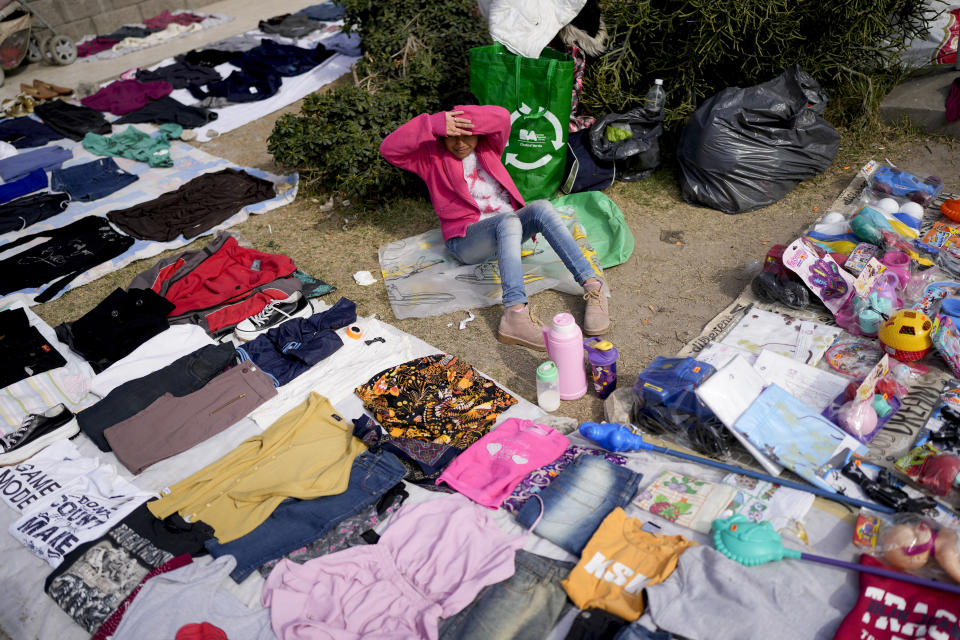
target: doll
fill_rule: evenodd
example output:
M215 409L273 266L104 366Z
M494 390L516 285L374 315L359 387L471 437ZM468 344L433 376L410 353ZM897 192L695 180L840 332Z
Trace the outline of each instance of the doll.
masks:
M960 544L957 533L952 529L945 527L935 532L926 524L921 522L916 524L899 524L892 527L882 534L880 547L883 551L883 556L887 563L897 569L905 571L914 571L922 568L928 561L932 553L937 563L953 580L960 582Z

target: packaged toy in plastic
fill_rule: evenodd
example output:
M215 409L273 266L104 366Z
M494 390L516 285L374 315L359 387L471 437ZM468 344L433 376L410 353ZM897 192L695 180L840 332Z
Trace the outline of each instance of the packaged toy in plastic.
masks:
M634 422L646 424L649 431L708 456L726 457L734 438L713 413L696 396L694 389L715 372L714 367L690 357L682 358L668 358L660 356L654 359L649 366L640 373L634 387Z
M865 547L876 557L895 569L936 580L960 582L960 542L957 529L952 526L943 526L927 518L909 514L899 514L890 517L882 516L869 512L860 512L854 540L855 544Z

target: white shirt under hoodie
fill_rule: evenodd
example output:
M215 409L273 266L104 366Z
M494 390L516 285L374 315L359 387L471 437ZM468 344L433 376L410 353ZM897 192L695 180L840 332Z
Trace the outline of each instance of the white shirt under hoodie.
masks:
M509 194L506 189L483 169L477 161L476 154L472 152L462 160L464 175L470 193L476 202L481 212L480 220L496 215L513 212L515 210L510 200Z

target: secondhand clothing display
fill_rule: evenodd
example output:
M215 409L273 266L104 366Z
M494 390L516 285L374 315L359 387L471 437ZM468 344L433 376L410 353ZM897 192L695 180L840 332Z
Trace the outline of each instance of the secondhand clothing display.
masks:
M99 466L99 461L95 458L81 456L80 452L70 439L58 440L23 462L0 469L0 499L13 509L23 512L42 497L61 488L75 478L86 474Z
M2 246L4 252L37 239L46 239L0 261L0 296L29 288L35 288L50 283L45 290L35 297L35 302L42 303L52 299L75 278L91 268L124 253L134 242L133 238L116 232L107 220L98 216L87 216L60 228L22 236Z
M216 67L225 63L230 63L240 55L238 52L213 49L202 49L204 50L193 49L182 56L182 60L190 64L208 67Z
M309 561L301 565L282 559L269 575L263 588L262 603L269 608L273 631L280 640L314 637L384 640L400 638L438 639L438 619L450 617L467 607L485 586L504 581L514 573L514 556L527 537L504 534L490 516L488 511L458 493L415 505L404 505L393 517L377 544L352 548Z
M123 115L136 110L148 104L150 100L157 99L167 96L172 92L173 87L170 83L161 81L149 82L142 82L138 80L117 80L102 88L93 95L84 98L80 101L84 106L101 111L108 111L116 115Z
M114 124L143 123L173 123L178 124L187 129L195 128L216 119L219 114L199 107L185 105L170 96L153 101L141 108L130 112L115 121Z
M425 488L430 488L433 482L454 459L463 452L463 449L450 445L413 438L396 438L382 431L368 416L362 415L354 420L354 435L362 440L371 452L384 451L394 454L407 469L403 479L413 483L430 482Z
M614 464L601 457L583 455L577 458L544 489L539 494L540 500L528 500L516 514L517 520L521 525L532 528L536 534L556 544L570 553L578 556L593 534L611 511L619 507L625 507L635 494L642 476L626 467Z
M130 605L113 635L113 640L142 640L149 637L173 639L184 625L203 621L221 629L229 640L275 640L270 628L270 621L267 611L249 609L221 586L221 582L232 569L235 562L229 555L212 562L194 562L179 569L156 576L146 582L138 595Z
M112 640L117 629L126 611L146 582L156 576L178 569L191 563L193 558L188 554L184 553L175 557L156 568L149 571L132 591L99 627L92 636L90 640Z
M10 534L53 567L57 567L67 554L84 542L100 537L120 520L153 495L139 489L128 481L119 476L112 465L101 465L85 474L75 478L58 490L43 497L23 512L20 518L12 523L9 528Z
M137 80L145 82L165 81L172 85L174 89L183 89L192 84L203 84L220 80L220 75L213 68L190 64L182 59L171 64L163 66L153 70L139 69L136 74Z
M36 223L47 219L65 211L70 201L69 195L61 193L53 193L45 192L22 197L5 204L0 205L0 233L5 233L23 230Z
M62 323L55 328L58 338L70 346L72 350L86 359L97 373L105 369L131 352L141 344L169 327L166 317L174 305L152 291L140 289L123 290L118 288L80 318L72 322Z
M602 457L612 464L624 466L628 460L625 456L603 450L575 445L570 445L557 459L530 472L514 489L501 506L507 511L514 514L530 499L552 483L552 481L580 455L592 455Z
M374 528L400 507L409 496L403 483L398 483L384 494L376 503L362 510L355 515L345 518L338 523L322 537L288 553L283 557L298 564L352 547L376 543L380 539ZM262 577L266 578L275 566L279 563L280 559L266 561L258 570ZM355 464L362 458L363 454L355 460Z
M275 34L290 38L296 39L305 36L323 26L321 22L315 21L304 15L296 14L282 14L259 22L259 30L268 34Z
M228 103L243 103L264 100L275 95L282 85L282 77L275 73L249 73L241 71L234 71L227 78L207 83L205 91L198 85L191 85L189 89L192 96L199 100L204 101L202 106L211 106L206 101L211 99L222 98Z
M204 552L203 542L212 535L212 530L203 523L188 523L172 517L168 523L154 518L144 505L140 505L101 537L81 545L65 556L62 562L45 580L44 589L51 598L82 627L91 633L95 632L132 592L148 573L181 554L199 555Z
M89 162L53 171L50 178L51 190L66 191L70 196L72 200L83 201L97 200L107 196L139 180L138 176L127 172L121 169L112 158L104 158Z
M503 422L472 445L451 463L435 482L439 485L441 481L476 502L491 509L498 509L503 500L510 495L516 485L530 472L560 456L570 444L567 438L549 426L541 425L529 420L511 418Z
M275 197L274 186L270 181L252 176L244 171L233 169L225 169L220 171L202 174L173 191L167 192L152 200L125 209L108 212L107 218L125 233L139 239L166 242L173 240L181 235L188 239L198 236L231 217L246 206Z
M350 423L335 411L327 399L312 392L308 399L284 415L261 434L247 439L217 461L165 490L162 498L148 505L155 516L164 518L177 511L188 521L202 520L212 526L220 543L226 543L248 534L268 518L275 508L287 498L309 499L342 493L347 490L352 461L364 450L362 443L352 436Z
M111 125L100 111L85 106L70 104L58 99L59 100L44 102L36 105L34 112L40 118L51 128L64 137L77 141L81 140L87 132L102 134L110 134L112 129Z
M642 623L649 617L658 628L685 638L708 638L712 640L738 640L768 636L774 627L777 637L786 640L829 640L834 637L841 616L852 607L857 595L844 589L842 573L833 585L808 580L782 581L779 562L748 568L707 546L695 546L681 553L677 567L665 581L645 588L647 611ZM875 638L891 638L860 622L863 611L873 600L867 597L847 619L857 634L835 636L844 640L863 639L859 629L867 628ZM861 579L897 585L893 592L902 597L915 589L948 597L946 593L929 591L900 582L861 574ZM957 597L953 596L952 611L958 611ZM832 620L826 626L819 621Z
M616 507L604 520L584 548L579 562L562 584L572 601L581 609L603 609L628 621L636 620L643 612L643 588L663 581L674 571L681 553L696 543L679 536L656 535L643 530L644 521L628 517L622 508Z
M239 68L248 74L261 76L276 75L287 77L299 75L315 67L335 53L326 49L322 43L317 43L314 48L310 49L278 43L269 39L263 39L260 46L242 53L237 57L231 60L231 64Z
M573 563L550 559L519 549L515 557L515 573L505 581L485 587L473 601L461 612L440 622L439 633L440 640L541 640L570 606L560 582L575 567Z
M212 555L217 556L228 554L236 558L238 564L230 576L239 583L264 564L311 543L323 536L345 519L354 516L375 503L402 479L404 468L393 455L385 452L375 454L364 451L353 460L346 490L341 493L305 500L290 500L280 503L265 521L243 537L225 544L210 539L206 545Z
M83 147L88 151L96 155L124 157L147 163L151 167L173 167L173 160L170 153L170 141L179 138L183 130L180 125L172 124L162 124L156 135L151 135L130 126L125 130L112 136L102 136L92 133L87 133L82 142Z
M185 252L157 261L154 266L135 277L130 284L130 288L151 289L173 303L175 307L170 313L170 323L196 323L213 335L229 332L241 321L258 313L272 300L288 298L294 291L302 291L302 282L291 275L297 269L287 255L266 253L240 246L235 238L227 233L219 233L205 248Z
M175 325L148 339L127 355L96 375L90 383L90 391L102 399L115 388L126 382L145 376L170 364L179 358L206 346L215 344L212 338L196 325Z
M29 116L11 118L0 121L0 141L6 142L19 149L33 147L40 147L51 141L62 139L64 136L47 125Z
M38 168L47 171L59 169L63 162L72 159L73 152L62 147L54 145L20 153L11 157L0 159L0 176L6 182L14 181L26 176Z
M236 361L236 351L231 343L209 345L179 358L167 366L141 377L119 385L98 402L77 414L77 421L82 431L103 451L109 451L110 447L104 435L106 429L135 415L166 394L176 397L185 396L200 389Z
M35 327L31 326L26 313L22 308L0 311L0 388L4 387L49 370L66 365L66 360L47 339L43 337Z
M48 186L48 180L46 172L41 169L37 169L26 176L16 181L0 185L0 203L5 203L15 199L45 188Z
M138 474L153 464L187 450L224 430L276 395L272 381L255 366L239 365L223 372L198 390L181 397L165 394L137 414L106 429L104 436L119 461L134 474Z
M493 427L499 415L518 401L467 363L451 355L439 354L419 358L384 370L354 390L383 428L394 437L418 438L465 448L472 444Z
M273 379L275 386L281 386L289 382L342 347L344 342L335 331L357 321L355 302L342 297L330 308L306 318L295 318L287 321L239 347L237 351L240 361L250 361L258 366Z

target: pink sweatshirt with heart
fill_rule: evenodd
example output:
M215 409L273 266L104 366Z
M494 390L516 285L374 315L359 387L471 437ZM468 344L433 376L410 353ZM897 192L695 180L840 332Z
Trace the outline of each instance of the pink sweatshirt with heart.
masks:
M436 480L436 484L443 482L475 502L490 509L497 509L524 477L534 470L554 461L570 446L569 440L565 436L549 426L541 425L529 420L509 418L469 447L452 462Z

